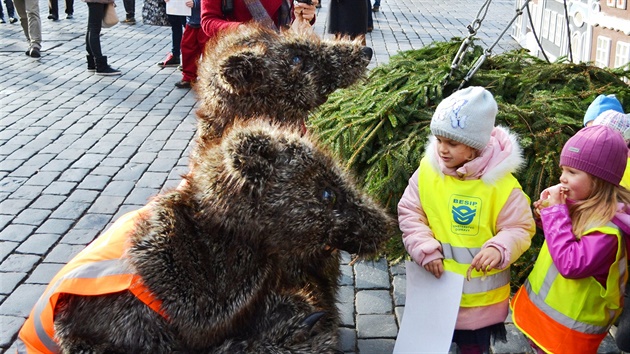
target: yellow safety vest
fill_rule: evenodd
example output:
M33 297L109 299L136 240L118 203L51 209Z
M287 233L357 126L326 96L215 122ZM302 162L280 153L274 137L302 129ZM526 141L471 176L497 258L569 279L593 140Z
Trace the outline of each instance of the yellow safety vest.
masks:
M567 279L560 274L554 264L546 242L542 246L539 256L533 269L525 283L513 298L511 303L515 325L529 337L536 342L539 347L550 353L596 353L601 342L607 334L609 328L621 312L621 306L623 290L627 277L627 257L623 237L618 227L611 223L604 226L587 230L585 234L597 231L616 236L619 241L615 261L610 267L605 287L593 277L577 279Z
M620 185L629 190L630 190L630 156L627 161L626 170L625 168L624 174L620 183Z
M423 157L419 170L419 196L430 227L436 239L441 242L444 258L445 269L465 276L475 255L479 253L484 243L497 234L496 225L498 216L514 188L522 189L520 185L511 174L507 174L493 185L489 185L480 180L461 180L447 175L443 176L433 169L428 160ZM486 276L481 272L472 271L472 280L465 282L460 306L465 307L485 306L501 302L510 296L510 268L502 270L495 269L488 272Z

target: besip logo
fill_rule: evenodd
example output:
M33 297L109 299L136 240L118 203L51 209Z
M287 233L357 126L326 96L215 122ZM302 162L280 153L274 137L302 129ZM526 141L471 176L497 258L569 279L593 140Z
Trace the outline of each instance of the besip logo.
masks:
M473 221L476 214L477 210L466 205L455 206L455 204L452 209L453 220L457 223L461 225L469 225Z

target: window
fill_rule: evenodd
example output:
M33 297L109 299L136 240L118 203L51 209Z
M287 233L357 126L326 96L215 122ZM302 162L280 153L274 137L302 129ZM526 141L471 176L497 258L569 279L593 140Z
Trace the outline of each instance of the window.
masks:
M606 4L608 7L612 7L614 8L616 4L616 0L606 0Z
M549 9L544 9L543 19L542 24L542 32L541 36L544 38L548 38L550 26L549 27L550 17L551 14Z
M562 42L562 38L565 26L566 26L565 20L564 16L558 15L556 23L556 28L554 42L557 46L560 46Z
M625 0L617 0L616 3L616 7L619 9L625 10L627 6L627 1Z
M618 41L616 45L614 65L615 68L625 66L630 63L630 43Z
M556 29L556 14L555 12L550 14L549 28L548 32L548 36L544 36L550 41L553 42L554 40Z
M615 68L625 66L630 64L630 43L618 41L616 47L614 65ZM623 81L630 85L630 79L624 78Z
M609 61L611 43L611 39L606 37L598 36L596 44L596 52L595 65L599 67L608 67Z

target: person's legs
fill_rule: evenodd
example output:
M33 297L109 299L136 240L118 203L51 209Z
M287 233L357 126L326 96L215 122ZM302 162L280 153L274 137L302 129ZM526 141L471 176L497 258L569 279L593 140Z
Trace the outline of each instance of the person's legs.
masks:
M180 16L168 15L168 18L171 25L172 33L172 52L173 56L179 58L181 54L181 43L185 26L186 26L186 16Z
M88 9L88 20L86 36L86 51L95 58L103 57L100 42L100 35L106 4L98 3L87 3Z
M374 12L378 12L380 9L380 0L374 0L373 6L372 7L372 11Z
M67 17L68 19L73 17L74 7L73 9L74 4L74 0L65 0L65 12L67 15Z
M491 333L489 326L478 330L454 330L453 342L457 344L460 350L461 354L484 354L489 352Z
M58 20L59 17L58 12L58 0L48 0L49 12L49 14L47 18L53 20Z
M135 24L135 0L123 0L123 3L126 14L126 17L123 23L130 24Z
M14 0L15 9L20 17L20 22L30 48L26 52L26 54L32 57L40 57L41 41L41 23L39 15L39 5L38 0Z
M111 68L107 62L107 57L102 54L100 40L100 36L102 25L102 21L108 4L96 3L87 3L88 7L88 26L86 36L86 50L88 53L88 70L91 70L90 65L91 56L95 63L96 74L105 76L116 75L120 75L121 71Z
M183 34L181 45L181 59L183 76L182 81L187 82L192 82L196 77L196 68L195 59L196 50L197 46L195 33L197 29L187 26Z
M9 18L11 23L13 23L17 22L17 20L15 14L15 10L14 5L12 0L5 0L5 4L7 9L7 14Z
M29 39L30 47L35 48L39 51L41 48L42 37L41 32L41 24L39 2L38 0L25 0L25 9L26 15L28 22L28 29L27 36Z
M181 46L182 39L183 33L183 29L186 25L186 17L184 16L167 15L169 22L171 26L172 44L171 52L167 54L166 58L164 60L157 63L158 66L163 68L168 67L178 66L180 64Z
M27 38L27 40L29 39L28 32L28 25L26 12L25 7L25 1L27 0L14 0L14 4L16 12L17 12L19 17L20 17L20 23L23 29L23 31Z
M194 83L197 79L197 72L199 60L205 47L208 37L201 28L193 28L189 26L186 26L181 44L183 75L182 81L176 84L177 87L184 88L190 87L190 83Z

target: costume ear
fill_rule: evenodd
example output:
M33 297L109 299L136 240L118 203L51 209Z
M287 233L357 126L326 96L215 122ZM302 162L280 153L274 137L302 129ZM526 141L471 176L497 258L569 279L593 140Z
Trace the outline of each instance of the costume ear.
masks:
M243 185L250 187L252 191L259 195L270 177L274 172L274 167L280 153L280 143L271 135L259 130L257 131L245 130L232 135L228 139L228 154L232 165L233 173L237 175L235 177L243 179Z
M247 49L246 51L238 52L231 55L224 59L220 66L223 79L234 93L241 93L254 90L264 83L264 60L259 53Z

